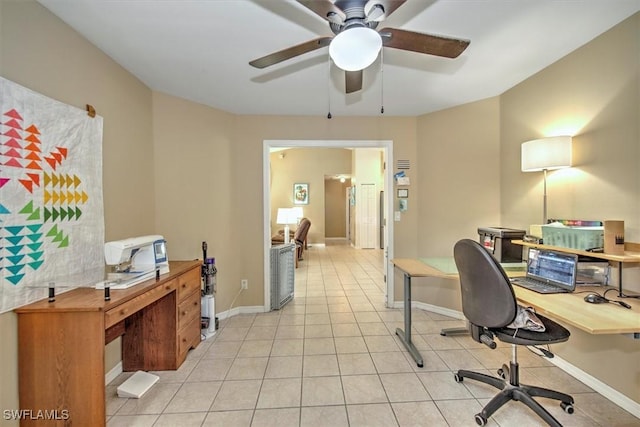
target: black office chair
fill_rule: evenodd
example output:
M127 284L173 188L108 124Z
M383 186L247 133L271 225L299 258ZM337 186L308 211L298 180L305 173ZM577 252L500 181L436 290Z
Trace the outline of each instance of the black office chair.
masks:
M519 383L519 369L517 359L517 345L542 345L567 341L570 335L567 329L545 317L537 315L545 326L545 332L535 332L523 329L512 329L508 327L516 318L517 310L516 298L509 279L500 265L484 247L474 240L464 239L454 245L454 258L459 273L461 288L463 312L468 321L472 338L492 348L496 348L494 336L501 341L512 344L512 358L508 368L505 364L498 371L499 378L484 374L460 369L455 375L456 382L462 382L464 378L470 378L493 386L501 390L475 417L477 425L485 425L489 417L510 400L522 401L551 426L562 426L559 422L533 398L537 396L559 400L566 413L573 413L573 398L569 395L551 390L527 385Z

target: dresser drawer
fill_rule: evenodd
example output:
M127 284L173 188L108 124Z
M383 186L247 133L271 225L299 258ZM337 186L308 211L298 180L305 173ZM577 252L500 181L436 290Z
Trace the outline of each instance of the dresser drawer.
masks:
M150 290L120 305L111 309L105 313L105 328L109 328L117 323L149 305L153 302L159 299L165 295L173 291L176 287L176 280L174 279Z
M201 312L200 305L200 292L194 292L178 305L178 330L200 316Z
M199 291L201 287L201 282L200 269L194 268L178 277L178 284L177 293L178 301L181 302L193 292L197 290Z
M178 335L178 366L182 363L189 349L197 347L201 340L200 318L196 318L179 330Z

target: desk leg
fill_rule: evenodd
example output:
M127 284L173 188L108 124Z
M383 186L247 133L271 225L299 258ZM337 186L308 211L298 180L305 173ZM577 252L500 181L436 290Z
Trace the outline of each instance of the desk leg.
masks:
M445 328L440 331L440 335L443 336L469 335L469 331L468 327L461 327L457 328Z
M406 273L404 273L404 324L405 330L398 328L396 329L396 333L404 345L416 362L418 367L423 367L423 359L419 352L411 341L411 277Z
M618 297L620 298L624 297L624 295L622 291L622 275L623 269L622 262L618 262Z

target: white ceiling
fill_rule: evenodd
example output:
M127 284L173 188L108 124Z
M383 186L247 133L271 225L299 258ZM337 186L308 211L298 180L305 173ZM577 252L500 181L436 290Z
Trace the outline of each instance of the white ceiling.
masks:
M261 70L248 65L248 61L320 36L333 36L326 21L295 1L267 0L37 0L152 89L237 114L300 115L327 115L329 108L333 116L378 116L383 104L385 116L415 116L498 95L571 52L640 10L640 0L408 0L377 28L392 27L471 40L471 44L461 56L453 60L384 47L382 73L380 59L365 71L362 91L345 96L343 72L329 64L327 47Z

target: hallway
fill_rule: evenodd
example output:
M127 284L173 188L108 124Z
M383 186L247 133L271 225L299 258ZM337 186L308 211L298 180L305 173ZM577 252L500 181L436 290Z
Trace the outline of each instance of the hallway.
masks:
M453 372L460 368L479 370L491 374L510 358L510 348L500 344L495 351L466 337L441 337L438 332L445 327L460 326L464 322L417 309L413 311L413 338L425 361L424 368L418 368L395 335L395 329L402 326L403 310L385 308L381 250L356 250L340 243L323 246L310 246L297 270L295 298L281 310L267 313L240 315L224 320L217 334L191 351L186 361L177 371L157 372L161 380L141 399L117 398L115 388L131 374L123 373L107 387L108 426L303 426L307 427L374 426L475 426L474 416L495 393L493 388L470 381L455 383ZM639 420L550 363L523 349L519 354L522 381L572 393L576 402L574 415L567 414L553 401L542 402L564 426L638 426ZM489 426L541 426L546 424L520 402L510 402L489 420Z

